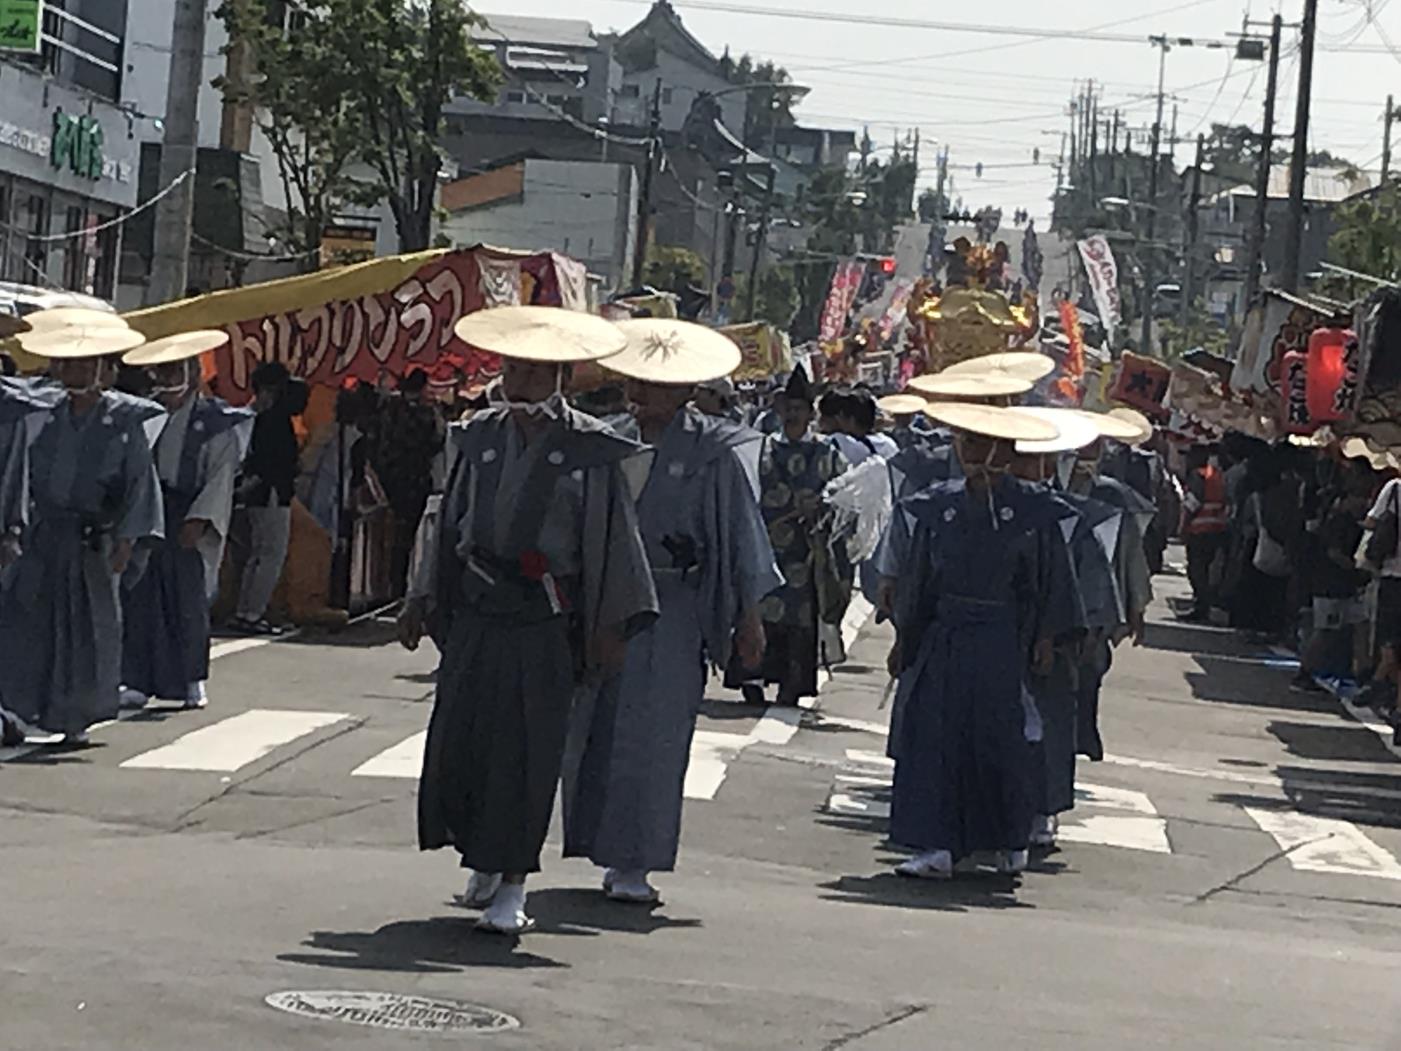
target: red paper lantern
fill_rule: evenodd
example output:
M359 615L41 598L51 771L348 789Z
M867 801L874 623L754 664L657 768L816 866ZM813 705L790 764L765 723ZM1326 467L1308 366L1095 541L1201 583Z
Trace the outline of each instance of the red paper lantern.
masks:
M1335 328L1318 328L1311 333L1308 344L1306 368L1306 399L1309 417L1315 425L1342 419L1343 415L1337 404L1337 396L1346 374L1346 349L1348 341L1356 337L1350 330Z

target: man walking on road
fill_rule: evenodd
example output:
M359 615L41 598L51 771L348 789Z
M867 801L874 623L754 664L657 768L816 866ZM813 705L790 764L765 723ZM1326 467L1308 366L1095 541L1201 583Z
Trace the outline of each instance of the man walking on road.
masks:
M1194 604L1188 619L1202 621L1207 619L1217 597L1217 587L1222 570L1218 564L1226 555L1229 524L1225 478L1214 461L1213 448L1198 445L1188 453L1188 475L1184 500L1184 533L1190 583L1193 591Z
M157 340L125 355L124 364L146 369L151 382L151 393L170 414L155 447L155 460L162 488L167 536L132 566L124 596L123 708L142 708L151 697L181 701L186 708L204 707L209 665L210 610L231 516L236 477L253 422L252 413L199 393L198 357L228 342L227 333L213 330L185 333Z
M741 363L738 346L712 330L682 321L645 319L618 323L629 339L626 351L605 361L604 367L629 378L629 392L644 440L655 448L638 504L638 517L661 608L659 621L630 642L622 674L599 691L594 705L580 705L565 775L565 856L586 856L605 869L604 890L614 900L649 903L660 899L647 875L674 869L679 842L684 781L709 665L725 667L734 652L742 665L755 668L762 658L765 636L758 603L781 584L754 487L754 467L743 460L757 457L760 435L687 406L696 384L728 374Z
M576 686L595 686L621 671L627 640L657 619L657 598L622 465L642 448L566 404L562 391L570 362L600 360L623 349L625 337L602 319L557 308L529 306L482 310L459 321L455 332L469 346L503 356L502 405L479 412L449 433L454 459L432 551L424 553L430 579L416 579L400 621L401 639L415 649L431 615L442 660L419 792L419 841L424 851L451 845L474 872L463 901L485 910L479 925L489 931L514 934L530 929L524 885L526 876L540 868L540 853L550 823Z

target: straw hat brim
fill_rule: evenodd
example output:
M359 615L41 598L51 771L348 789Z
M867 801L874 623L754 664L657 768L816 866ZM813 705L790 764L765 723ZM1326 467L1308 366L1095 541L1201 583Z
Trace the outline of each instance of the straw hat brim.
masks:
M1033 384L1051 373L1055 368L1055 361L1048 355L1032 352L1020 352L1010 351L979 356L946 367L940 374L945 376L982 374L1005 375L1029 381Z
M1110 409L1106 416L1118 420L1135 428L1137 435L1126 438L1117 439L1126 444L1136 445L1148 440L1152 436L1153 426L1146 416L1137 410L1121 406Z
M129 327L123 318L116 313L80 307L57 307L44 310L36 311L25 316L23 320L33 332L50 332L69 327L110 328L125 329Z
M145 336L127 327L113 327L73 326L44 331L36 331L20 335L17 339L22 350L34 356L49 359L74 359L110 356L135 349L145 343Z
M220 330L197 330L164 337L147 343L125 354L122 359L125 364L138 367L148 367L176 363L197 357L224 345L230 340L227 332Z
M906 386L929 396L957 399L1013 396L1028 393L1033 387L1033 382L1009 374L999 375L980 373L961 375L938 374L913 377Z
M1100 436L1127 444L1138 444L1149 436L1129 421L1109 414L1085 410L1073 409L1068 410L1089 420L1098 428Z
M675 319L649 318L618 321L614 325L626 336L626 345L621 352L608 357L603 367L610 371L635 380L668 385L691 385L727 377L739 367L742 357L739 347L728 337L702 325Z
M931 418L954 430L1012 442L1035 441L1051 441L1059 436L1058 428L1051 422L1005 408L972 403L954 402L929 402L922 410Z
M928 402L925 398L918 395L896 393L884 396L877 401L878 408L883 412L893 416L912 415L920 412Z
M1074 412L1065 409L1044 407L1011 407L1007 411L1025 415L1051 423L1060 432L1055 439L1017 441L1017 452L1031 455L1050 454L1078 450L1092 444L1100 438L1100 431L1093 422Z
M626 337L617 326L597 316L557 307L525 306L507 306L480 310L465 316L455 323L454 332L457 337L474 348L517 360L562 364L602 360L622 351L626 345Z

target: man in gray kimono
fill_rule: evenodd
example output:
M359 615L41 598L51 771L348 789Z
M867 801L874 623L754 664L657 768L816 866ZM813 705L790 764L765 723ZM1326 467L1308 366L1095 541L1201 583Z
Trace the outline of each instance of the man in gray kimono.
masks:
M655 447L638 503L638 517L661 607L658 622L630 642L623 671L588 703L579 704L566 756L565 809L565 856L585 856L604 869L603 890L613 900L652 903L660 899L647 874L674 869L678 849L684 784L691 742L704 693L708 663L724 669L734 651L745 666L755 669L762 658L765 636L759 602L782 584L758 501L756 468L761 435L687 405L697 383L730 374L740 363L739 347L715 331L679 320L643 319L618 323L629 339L628 348L603 366L629 378L629 393L644 441Z
M151 697L177 701L189 709L204 707L209 664L210 610L232 511L235 481L251 432L253 413L200 393L199 356L229 341L226 332L213 330L184 333L151 342L124 356L124 364L146 369L151 393L170 415L155 445L155 459L162 489L167 535L135 561L124 578L124 638L122 707L142 708Z
M89 726L117 715L122 643L119 581L139 543L163 536L163 508L146 424L164 415L156 403L103 389L112 372L108 357L143 344L144 338L124 327L76 327L19 337L25 351L51 360L51 375L67 392L44 418L27 451L28 519L18 540L19 553L0 601L0 704L25 722L72 745L85 745Z
M622 663L626 641L656 620L657 600L622 465L642 448L567 405L561 392L570 362L602 359L625 345L621 332L600 318L550 307L506 307L472 313L457 324L457 335L471 347L503 355L501 402L450 431L453 460L433 547L422 558L400 621L401 639L413 649L431 620L442 657L419 794L419 837L422 850L453 846L473 874L463 901L484 910L480 927L511 935L530 929L524 885L527 874L538 870L560 774L575 687L615 675Z

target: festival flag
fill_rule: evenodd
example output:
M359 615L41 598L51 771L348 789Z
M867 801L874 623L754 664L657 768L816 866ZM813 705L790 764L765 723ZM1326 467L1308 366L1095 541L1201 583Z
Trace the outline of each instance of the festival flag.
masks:
M845 260L837 264L822 315L818 338L820 343L826 343L839 339L845 331L847 319L864 275L864 264L857 260Z
M1119 293L1117 264L1110 246L1102 235L1093 235L1077 243L1090 283L1093 296L1108 337L1112 342L1114 329L1122 324L1122 311Z

